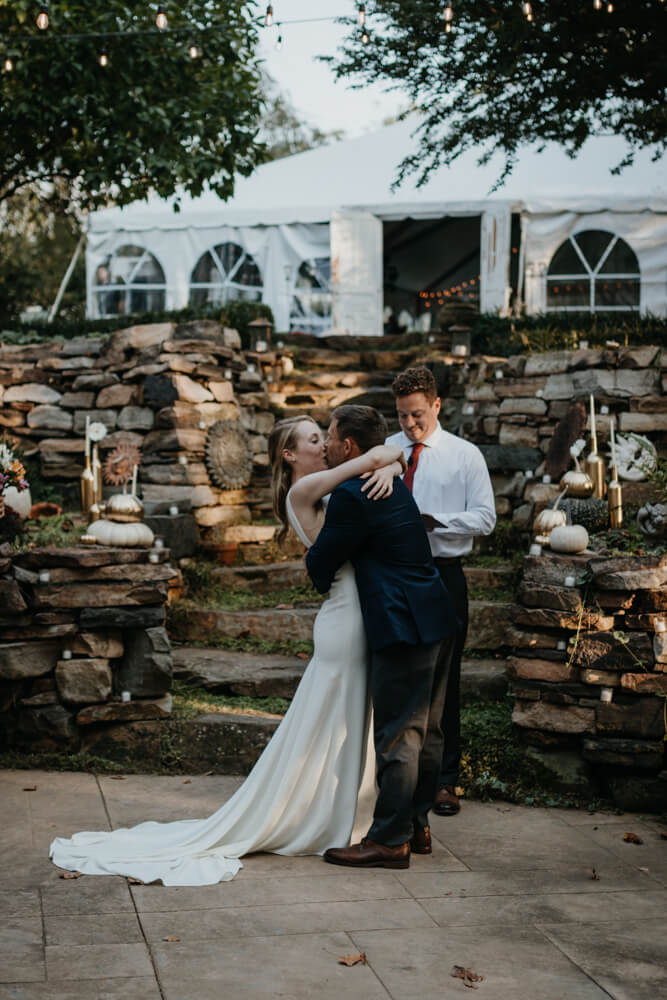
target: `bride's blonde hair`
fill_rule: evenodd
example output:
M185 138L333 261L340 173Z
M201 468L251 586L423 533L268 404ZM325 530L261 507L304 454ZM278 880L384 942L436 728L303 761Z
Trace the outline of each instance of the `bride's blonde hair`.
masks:
M281 545L287 534L289 526L286 508L286 498L290 488L292 479L292 468L283 456L283 450L293 450L297 442L297 427L304 422L311 422L317 427L316 423L309 415L287 417L275 423L269 437L268 448L272 477L271 485L273 510L275 516L282 524L276 535L277 542Z

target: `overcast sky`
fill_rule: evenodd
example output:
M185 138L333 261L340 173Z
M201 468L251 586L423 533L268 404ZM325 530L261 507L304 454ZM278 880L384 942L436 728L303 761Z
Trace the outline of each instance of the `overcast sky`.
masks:
M345 34L343 27L332 20L305 24L288 24L261 30L261 53L266 60L265 65L304 121L317 126L324 131L343 129L349 137L379 128L384 118L396 114L407 102L401 93L386 94L379 86L367 87L360 91L354 91L341 82L336 82L331 69L315 60L318 55L333 55ZM292 19L342 16L355 12L359 5L353 0L273 0L274 22L287 21ZM279 33L283 40L281 50L275 49ZM267 6L260 0L259 5L263 12ZM372 30L370 19L367 26Z

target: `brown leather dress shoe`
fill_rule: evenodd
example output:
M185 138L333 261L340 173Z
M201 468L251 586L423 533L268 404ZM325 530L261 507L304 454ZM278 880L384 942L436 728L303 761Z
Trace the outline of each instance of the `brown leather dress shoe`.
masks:
M410 859L410 844L406 843L398 846L390 846L377 843L365 838L361 843L338 849L334 848L327 850L324 855L324 859L327 863L353 867L379 867L395 869L404 869L409 867Z
M428 826L423 828L415 827L414 833L410 843L410 848L412 853L422 855L432 854L432 843L430 829Z
M460 810L460 801L456 794L453 786L444 786L437 794L433 810L437 815L444 816L452 816L457 814Z

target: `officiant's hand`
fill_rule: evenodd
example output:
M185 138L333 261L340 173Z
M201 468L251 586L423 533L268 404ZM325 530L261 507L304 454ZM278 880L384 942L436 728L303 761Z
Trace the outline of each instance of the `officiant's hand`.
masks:
M393 491L393 483L395 476L394 463L372 472L362 473L361 478L366 480L365 484L362 488L362 492L366 493L369 499L379 500L390 496Z
M427 513L421 513L422 521L427 532L430 532L440 527L446 527L446 525L443 525L440 521L436 520L433 516Z

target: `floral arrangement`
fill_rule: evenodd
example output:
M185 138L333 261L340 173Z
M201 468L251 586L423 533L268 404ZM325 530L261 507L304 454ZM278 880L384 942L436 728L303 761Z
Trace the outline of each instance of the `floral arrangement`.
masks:
M4 492L7 487L14 486L19 492L27 489L29 484L26 479L26 472L21 462L14 455L14 454L5 443L0 442L0 495Z

